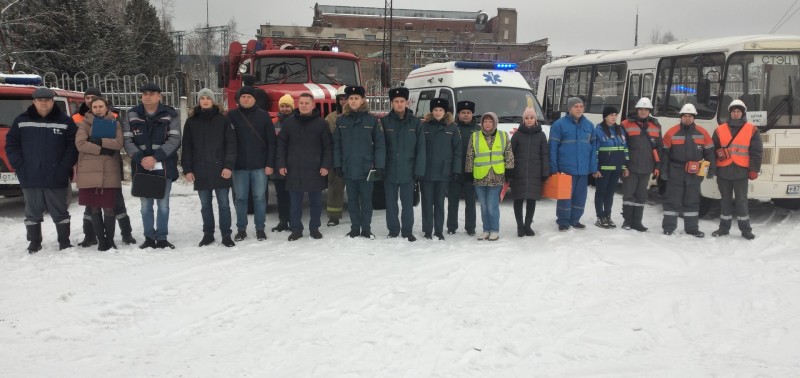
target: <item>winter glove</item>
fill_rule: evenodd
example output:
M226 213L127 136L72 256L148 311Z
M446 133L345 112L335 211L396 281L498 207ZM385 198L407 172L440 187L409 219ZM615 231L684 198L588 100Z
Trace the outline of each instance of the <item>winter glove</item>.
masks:
M99 138L95 138L91 137L86 140L89 142L95 144L99 146L102 146L102 140Z
M343 171L341 167L336 167L338 168L334 168L333 170L336 175L340 177L343 177Z
M459 173L452 173L451 176L451 181L453 182L457 182L461 180L461 174Z
M513 168L507 168L505 171L505 177L506 181L512 181L515 177L515 173Z
M118 151L116 150L105 148L101 148L100 155L115 156L113 155L118 154Z
M748 176L749 180L755 180L757 179L759 175L758 172L754 171L749 171Z

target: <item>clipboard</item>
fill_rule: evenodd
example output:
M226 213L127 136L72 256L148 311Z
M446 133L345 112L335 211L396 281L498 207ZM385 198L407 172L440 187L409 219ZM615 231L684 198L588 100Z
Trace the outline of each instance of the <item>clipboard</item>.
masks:
M92 123L91 134L91 138L109 138L114 139L116 136L117 121L98 118L94 118Z

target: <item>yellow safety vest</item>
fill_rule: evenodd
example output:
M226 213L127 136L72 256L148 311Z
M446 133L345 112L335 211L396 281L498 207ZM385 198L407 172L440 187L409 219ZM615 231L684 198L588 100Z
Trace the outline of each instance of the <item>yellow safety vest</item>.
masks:
M507 135L504 131L496 130L497 134L490 149L481 130L473 132L473 146L475 151L475 155L473 165L473 177L478 180L482 179L488 175L490 169L493 169L496 174L503 174L505 171L505 162L504 153L507 143Z

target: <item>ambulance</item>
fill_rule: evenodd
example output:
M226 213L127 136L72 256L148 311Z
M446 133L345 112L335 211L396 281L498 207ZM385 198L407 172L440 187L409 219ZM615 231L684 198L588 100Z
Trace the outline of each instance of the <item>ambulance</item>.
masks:
M549 126L545 125L545 117L527 81L516 69L516 63L481 62L471 61L453 61L430 64L410 72L404 84L409 90L409 107L418 117L423 117L430 112L430 101L434 98L442 98L449 101L450 110L457 119L454 109L459 101L469 100L477 104L474 115L478 120L485 112L494 112L499 118L498 129L514 134L522 121L522 115L526 107L533 107L538 115L538 121L545 133L549 135Z

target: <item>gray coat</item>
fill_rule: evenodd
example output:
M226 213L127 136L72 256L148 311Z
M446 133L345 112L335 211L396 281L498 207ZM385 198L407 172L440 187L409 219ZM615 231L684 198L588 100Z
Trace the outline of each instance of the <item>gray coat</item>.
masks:
M514 200L525 199L539 200L542 194L543 179L550 175L549 150L547 138L540 125L536 124L531 129L521 124L510 140L515 162L514 177L510 184L511 193Z

